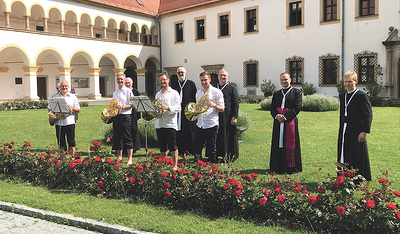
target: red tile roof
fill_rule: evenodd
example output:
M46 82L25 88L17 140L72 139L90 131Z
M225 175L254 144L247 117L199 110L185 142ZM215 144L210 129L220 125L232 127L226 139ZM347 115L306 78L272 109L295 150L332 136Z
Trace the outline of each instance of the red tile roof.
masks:
M216 2L220 2L225 0L85 0L88 2L92 2L110 6L132 11L153 15L153 16L165 14L187 9Z

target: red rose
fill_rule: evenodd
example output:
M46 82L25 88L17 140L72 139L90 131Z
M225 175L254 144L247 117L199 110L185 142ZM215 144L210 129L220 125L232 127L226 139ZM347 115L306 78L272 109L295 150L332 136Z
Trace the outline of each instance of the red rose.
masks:
M385 178L383 178L377 181L380 183L387 183L387 180Z
M345 174L346 177L350 178L354 177L354 173L351 171L346 171Z
M248 175L246 174L242 174L244 175L241 175L242 179L246 180L250 180L252 178Z
M60 167L61 165L61 163L60 162L56 162L57 167Z
M41 159L45 159L45 155L41 155L40 157Z
M87 161L85 161L83 162L85 166L88 166L89 164L89 162Z
M235 196L240 196L242 192L241 190L236 190L234 193Z
M167 173L163 172L161 172L161 176L164 178L165 178L169 175Z
M16 143L13 141L10 143L13 145Z
M239 182L234 178L230 180L230 184L233 186L236 186Z
M367 207L372 209L373 208L375 207L375 204L373 200L369 199L368 201L367 199L366 205Z
M70 162L68 166L71 168L74 168L76 164L75 162L71 162L71 164Z
M135 178L134 177L130 177L129 180L132 184L133 183L135 182Z
M163 163L166 164L167 164L171 161L170 160L168 157L164 157L163 159Z
M293 189L298 192L302 190L302 187L300 186L298 186Z
M100 142L98 141L94 141L93 144L94 146L98 147L100 144Z
M317 192L322 194L326 193L326 190L325 189L321 187L322 188L318 188Z
M171 187L170 183L166 182L165 184L164 182L164 188L166 188L167 189Z
M104 183L103 181L99 181L98 184L99 187L101 187L105 184Z
M144 172L143 171L143 166L139 165L137 167L137 171L140 173Z
M281 195L279 195L278 198L277 198L280 203L284 203L286 199L285 196Z
M185 174L187 174L187 170L184 168L183 170L182 168L182 173Z
M265 206L267 202L267 199L263 197L259 199L259 204Z
M238 190L239 189L243 189L243 185L239 183L237 185Z
M265 188L264 193L267 198L269 196L269 192L268 189L266 189Z
M156 163L160 163L164 160L160 157L158 157L156 161L158 162Z
M306 190L303 190L302 193L306 194L310 194L310 192Z
M230 188L229 184L224 184L223 186L224 190L228 190Z
M81 163L82 162L81 159L76 159L76 163Z
M251 173L251 177L255 180L257 179L258 175L254 173Z
M195 179L198 180L201 178L201 174L200 173L195 175Z
M167 191L163 194L167 197L171 197L171 193L168 191Z
M395 210L397 208L395 204L391 203L387 203L387 205L386 205L388 209Z
M281 188L282 187L278 186L277 187L276 186L274 191L277 193L281 193Z
M125 176L121 178L122 181L126 181L126 177Z
M113 161L109 158L107 158L106 161L107 163L111 163Z
M172 177L173 180L177 180L175 179L177 178L175 174L173 174Z
M346 179L342 176L338 176L336 179L336 181L338 184L342 184L345 180Z
M114 168L115 170L119 170L120 168L120 166L119 165L115 165Z
M339 176L344 176L344 172L342 170L340 173L339 171Z
M27 147L31 146L30 142L26 141L28 142L25 142L25 146Z
M320 202L320 197L318 195L316 198L317 200L316 201L317 203Z
M96 162L100 162L101 160L101 158L100 157L96 157L95 160Z
M309 196L308 198L308 202L309 204L313 204L317 202L317 198L314 196Z
M340 216L341 215L345 214L346 210L345 207L341 206L337 208L337 212Z
M397 219L399 219L400 221L400 211L397 211L396 215Z
M395 191L393 192L395 195L400 197L400 192L399 191Z

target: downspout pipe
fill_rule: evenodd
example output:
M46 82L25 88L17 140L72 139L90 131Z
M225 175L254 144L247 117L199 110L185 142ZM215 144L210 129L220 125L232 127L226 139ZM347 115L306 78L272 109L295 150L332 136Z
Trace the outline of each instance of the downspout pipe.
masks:
M345 4L344 6L345 2L346 1L342 0L342 24L341 22L342 27L341 44L341 58L342 58L341 62L342 64L341 68L341 72L342 80L344 75L345 57L344 58L345 50Z
M163 62L162 55L162 44L161 31L161 27L160 16L158 15L156 15L156 21L158 24L159 33L158 31L159 38L158 36L159 42L159 50L160 66L160 72L164 71L163 70L163 69L162 60Z

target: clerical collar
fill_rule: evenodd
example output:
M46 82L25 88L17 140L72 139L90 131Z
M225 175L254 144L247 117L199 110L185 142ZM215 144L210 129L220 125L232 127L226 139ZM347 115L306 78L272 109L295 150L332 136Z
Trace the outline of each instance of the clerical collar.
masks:
M289 91L289 90L293 87L289 86L286 88L282 88L282 90L284 94Z
M350 94L353 94L356 89L352 90L354 91L348 92L346 93Z

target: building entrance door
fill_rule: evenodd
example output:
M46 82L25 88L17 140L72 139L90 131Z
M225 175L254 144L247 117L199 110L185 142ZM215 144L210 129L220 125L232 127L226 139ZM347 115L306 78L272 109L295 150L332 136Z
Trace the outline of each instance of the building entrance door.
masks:
M47 88L46 88L47 86L46 77L37 77L37 94L40 99L47 99Z

